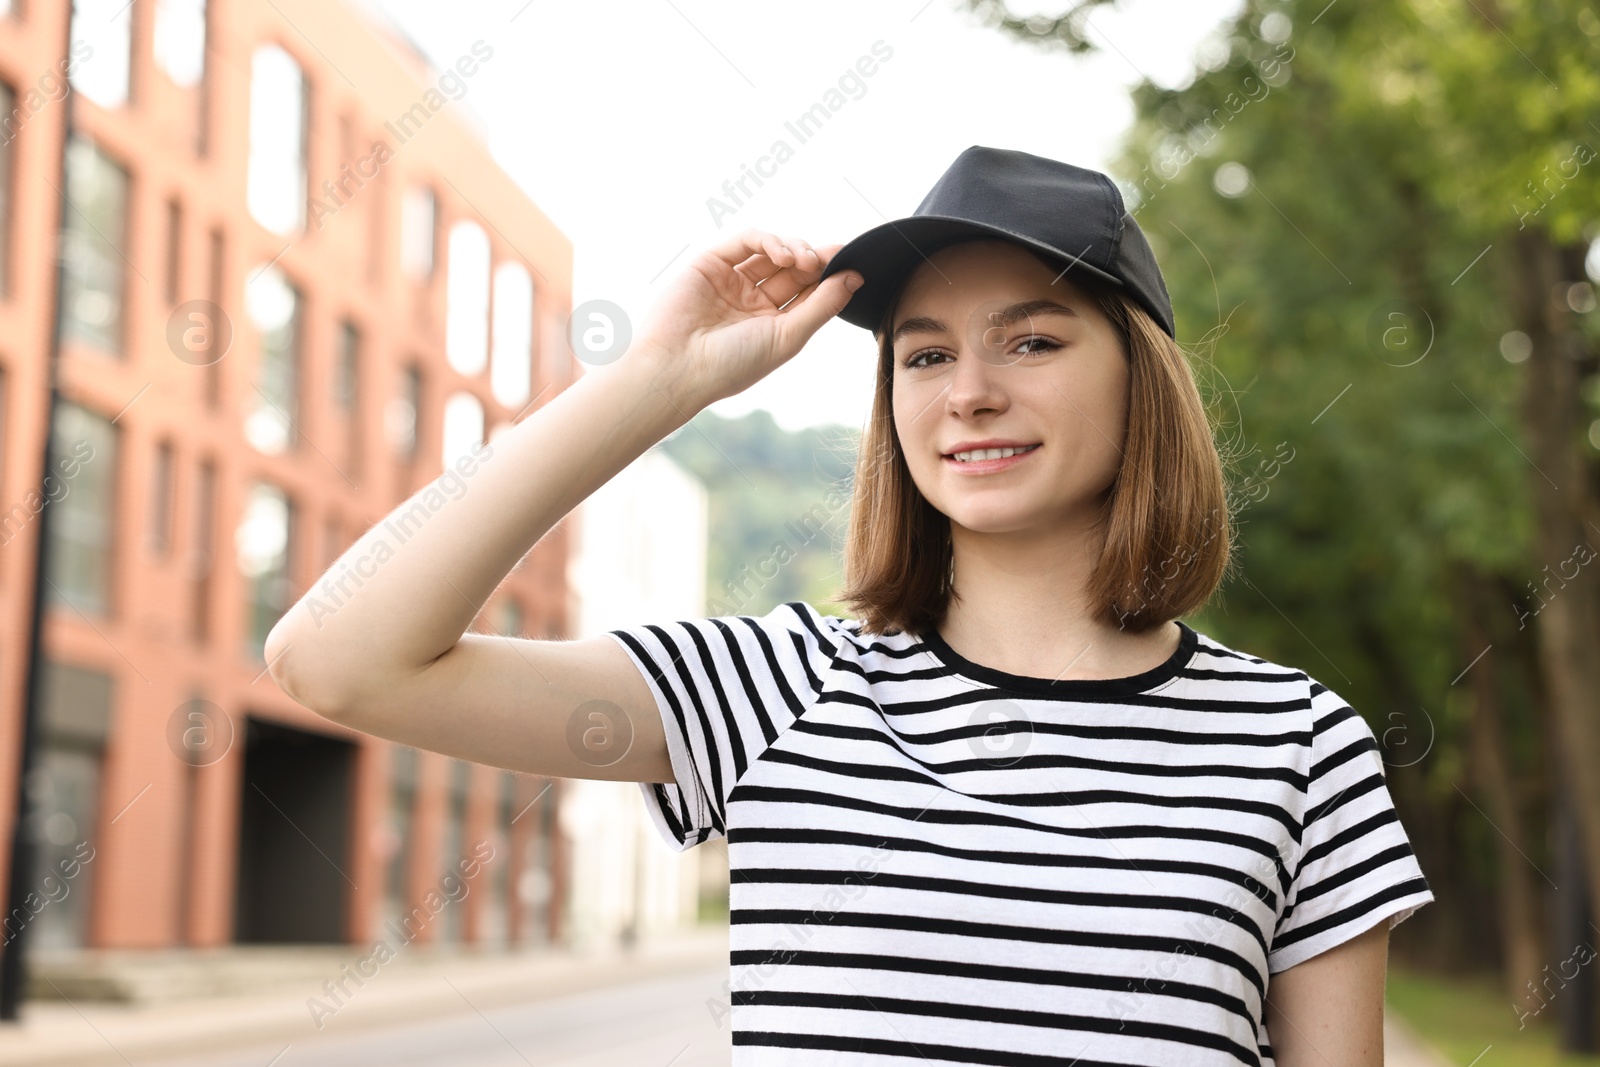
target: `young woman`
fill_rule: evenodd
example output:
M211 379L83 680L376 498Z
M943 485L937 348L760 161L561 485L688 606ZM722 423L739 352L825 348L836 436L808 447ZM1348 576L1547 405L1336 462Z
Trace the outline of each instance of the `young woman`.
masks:
M660 299L632 346L481 450L461 491L328 606L314 587L272 630L266 654L281 688L328 719L396 741L495 766L560 777L637 781L662 837L678 850L724 835L731 869L730 1008L737 1064L1265 1064L1286 1067L1380 1065L1388 929L1432 898L1393 808L1371 727L1335 694L1302 671L1230 649L1178 620L1206 602L1228 566L1228 519L1222 470L1157 274L1114 285L1079 257L1001 225L965 225L914 247L914 265L855 294L866 270L826 269L842 249L749 230L701 254ZM598 487L709 404L739 392L787 361L846 304L878 340L876 398L859 450L840 619L795 601L761 616L649 623L570 643L465 632L496 586L537 540ZM1030 156L995 154L978 161L1005 173L1111 191L1108 236L1133 241L1137 230L1105 176ZM1003 210L1040 210L1033 191L955 183ZM570 740L597 725L613 746L601 756ZM381 522L345 555L378 551Z

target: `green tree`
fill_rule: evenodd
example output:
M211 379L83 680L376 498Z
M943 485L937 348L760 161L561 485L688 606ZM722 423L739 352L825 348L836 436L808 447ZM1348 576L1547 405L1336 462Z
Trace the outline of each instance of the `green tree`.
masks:
M823 611L835 611L832 599L841 581L839 554L849 515L849 491L857 434L842 427L812 427L792 433L779 428L767 412L757 411L738 419L725 419L704 411L660 446L708 487L710 532L707 559L707 610L709 615L759 615L784 602L803 599Z

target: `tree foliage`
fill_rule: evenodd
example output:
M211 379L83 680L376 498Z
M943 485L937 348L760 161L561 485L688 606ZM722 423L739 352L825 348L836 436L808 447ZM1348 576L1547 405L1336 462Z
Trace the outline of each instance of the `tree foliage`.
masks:
M841 427L814 427L791 433L777 426L769 413L760 410L735 420L703 412L661 445L666 454L707 484L710 532L707 565L707 609L709 615L761 615L779 604L801 599L826 612L841 581L839 551L848 519L848 484L853 466L856 434Z

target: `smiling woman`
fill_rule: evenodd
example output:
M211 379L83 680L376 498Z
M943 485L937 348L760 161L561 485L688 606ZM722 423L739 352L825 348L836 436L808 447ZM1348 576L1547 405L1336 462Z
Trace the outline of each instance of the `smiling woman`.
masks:
M1185 623L1222 580L1230 545L1222 469L1153 255L1107 176L1036 156L974 146L958 159L914 214L830 248L750 230L703 253L666 290L631 348L498 437L467 492L443 505L328 617L296 604L267 639L276 680L326 717L420 748L546 775L636 781L660 837L677 851L725 837L730 875L730 970L726 1003L738 1066L908 1063L1379 1066L1387 930L1433 898L1391 800L1374 733L1363 717L1308 673L1236 650ZM841 597L857 617L836 618L794 601L763 615L641 623L577 642L530 641L465 632L497 583L572 507L699 411L771 374L835 315L877 336L875 407L858 455ZM589 737L628 739L597 754Z
M1079 541L1069 557L1089 565L1088 592L1104 621L1133 636L1201 607L1225 574L1231 543L1222 471L1202 404L1181 349L1130 297L1080 271L1076 283L1066 280L1059 262L1016 242L975 237L945 245L914 270L877 325L879 352L875 407L860 448L871 469L858 469L859 503L867 517L854 526L846 601L876 629L960 625L960 596L949 619L951 570L958 542L992 545L1017 558L1041 547L1047 557L1062 559L1058 537L1070 530ZM1006 437L972 431L979 424L1007 426ZM940 546L907 559L907 545ZM1158 644L1169 651L1175 638L1168 628ZM968 411L963 419L940 418L952 408Z

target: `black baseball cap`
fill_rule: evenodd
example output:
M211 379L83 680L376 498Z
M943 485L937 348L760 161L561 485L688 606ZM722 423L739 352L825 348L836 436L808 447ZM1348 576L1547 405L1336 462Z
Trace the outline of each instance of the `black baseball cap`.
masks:
M1060 264L1066 277L1077 271L1123 288L1169 336L1175 336L1173 312L1164 281L1146 238L1126 208L1119 187L1101 172L1019 151L973 145L962 152L932 187L912 215L866 230L838 250L822 274L822 279L844 270L857 270L865 280L839 315L853 325L876 331L885 311L912 270L940 247L973 238L1000 238L1015 241Z

